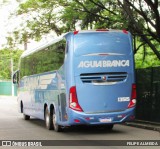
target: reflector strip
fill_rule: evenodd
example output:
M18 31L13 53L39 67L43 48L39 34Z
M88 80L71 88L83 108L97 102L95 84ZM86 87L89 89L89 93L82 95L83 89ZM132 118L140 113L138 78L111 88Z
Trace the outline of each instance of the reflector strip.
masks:
M92 54L81 55L84 56L113 56L116 55L114 56L123 55L125 54L117 53L90 53Z

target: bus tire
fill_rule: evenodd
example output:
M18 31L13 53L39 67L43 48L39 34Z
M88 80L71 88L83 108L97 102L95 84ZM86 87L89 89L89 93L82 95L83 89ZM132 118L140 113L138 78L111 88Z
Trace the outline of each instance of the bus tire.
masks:
M24 112L23 106L23 102L21 100L21 106L20 104L21 112L22 113L23 113L23 119L26 120L30 120L30 116L25 114L22 112Z
M53 108L53 125L54 131L59 132L63 131L62 130L62 127L61 126L57 124L56 113L55 115L55 110Z
M46 106L45 113L45 123L46 127L48 130L52 130L53 129L53 125L52 120L53 122L53 117L48 110L48 108Z
M30 116L25 114L23 114L24 121L25 120L30 120Z

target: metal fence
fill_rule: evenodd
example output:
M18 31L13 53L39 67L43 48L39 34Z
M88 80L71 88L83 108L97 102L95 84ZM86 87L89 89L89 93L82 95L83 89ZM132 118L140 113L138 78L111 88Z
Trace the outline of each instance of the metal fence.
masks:
M154 68L138 69L136 71L137 91L137 100L136 115L136 119L155 122L160 122L160 67L152 67Z
M11 81L0 81L0 95L12 95L16 96L17 94L17 85L13 85ZM12 92L12 88L13 86L13 90Z

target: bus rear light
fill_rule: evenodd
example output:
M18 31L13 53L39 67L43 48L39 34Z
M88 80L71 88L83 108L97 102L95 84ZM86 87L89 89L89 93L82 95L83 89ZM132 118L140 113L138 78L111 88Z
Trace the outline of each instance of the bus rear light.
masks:
M79 31L74 31L74 33L73 31L74 35L78 34Z
M135 106L136 104L136 99L132 99L129 103L128 108L131 108Z
M131 108L135 106L136 104L136 95L137 97L136 92L136 84L132 84L132 88L131 99L129 103L128 108Z
M74 110L77 111L83 112L83 111L78 102L76 90L76 87L74 86L70 88L70 92L69 103L69 107Z
M79 123L80 123L80 120L76 119L74 119L74 122Z
M137 94L136 91L136 84L132 84L132 90L131 99L136 99Z
M128 31L127 30L123 30L123 33L128 34Z

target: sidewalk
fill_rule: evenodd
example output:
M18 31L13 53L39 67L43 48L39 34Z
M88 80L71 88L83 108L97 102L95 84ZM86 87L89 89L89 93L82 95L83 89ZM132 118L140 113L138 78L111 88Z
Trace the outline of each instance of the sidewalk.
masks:
M160 123L156 122L158 123L154 122L147 121L139 120L138 120L136 119L135 121L131 122L126 122L125 125L136 127L141 128L152 130L159 131L160 133Z
M17 96L10 96L4 95L0 95L0 99L17 99Z

